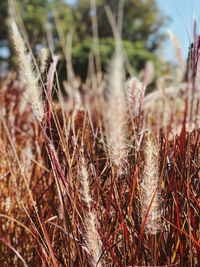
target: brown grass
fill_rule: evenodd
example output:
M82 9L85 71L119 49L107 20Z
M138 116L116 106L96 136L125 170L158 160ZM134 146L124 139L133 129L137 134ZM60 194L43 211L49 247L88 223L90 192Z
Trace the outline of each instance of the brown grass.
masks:
M0 190L1 194L0 233L0 266L143 266L200 266L200 223L199 212L200 180L199 176L200 158L199 128L197 117L199 113L199 95L194 89L194 99L188 98L193 87L188 83L178 85L172 79L170 86L163 83L161 88L150 96L145 96L139 112L134 112L125 95L125 82L122 75L122 65L120 54L116 54L111 65L109 80L98 74L96 89L92 81L93 77L89 77L85 84L79 83L77 76L72 88L72 80L65 82L67 90L74 89L66 101L60 94L60 102L52 100L51 91L60 89L56 79L56 60L52 63L43 82L26 83L22 86L16 74L10 72L5 80L0 83ZM43 116L33 120L32 113L36 115L33 106L23 101L23 91L29 90L33 83L43 94L44 109ZM27 55L23 48L19 55L21 73L24 68L23 60ZM33 76L32 69L29 56L27 65ZM47 79L47 92L42 89ZM174 94L179 85L181 93ZM105 88L109 89L109 95L103 93ZM180 129L179 134L174 133L174 129ZM139 94L140 103L143 95ZM91 75L97 75L94 71Z

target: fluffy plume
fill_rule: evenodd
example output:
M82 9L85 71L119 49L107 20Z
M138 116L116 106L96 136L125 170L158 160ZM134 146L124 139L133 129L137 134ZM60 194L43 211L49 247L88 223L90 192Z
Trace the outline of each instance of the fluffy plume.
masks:
M169 30L169 34L172 44L174 47L177 59L178 65L176 79L176 83L178 84L182 80L185 70L185 66L183 58L181 49L178 38L170 31Z
M195 87L199 92L200 90L200 59L199 61L198 59L196 68L195 83ZM200 48L198 51L198 55L200 55Z
M38 78L34 72L33 67L31 56L31 54L26 52L26 48L25 43L20 34L19 33L17 26L15 22L14 21L11 25L12 35L12 39L15 46L16 51L18 55L21 78L21 79L25 86L25 90L24 95L25 99L31 104L31 107L36 118L41 122L44 114L43 103L42 105L41 94L40 89L38 85Z
M44 47L44 48L41 49L41 62L40 69L41 73L44 73L46 67L47 61L49 54L49 50L48 49Z
M121 48L121 44L117 44L115 54L111 63L110 68L109 82L108 93L108 105L109 105L107 113L108 133L109 141L108 141L110 149L111 158L115 166L117 166L119 173L123 173L123 165L127 157L126 144L125 130L127 113L125 97L125 93L123 89L124 76L123 61Z
M137 115L137 111L139 111L140 102L141 102L142 91L143 87L142 84L137 78L133 77L129 82L128 89L128 97L130 102L133 106L133 110Z
M153 80L154 78L154 71L155 73L153 62L149 60L150 61L147 61L145 65L145 69L143 83L146 88Z
M101 259L99 262L102 253L101 242L97 229L97 218L95 210L91 208L91 203L92 199L90 194L88 174L85 161L84 156L82 156L81 165L81 177L80 181L82 185L82 197L87 207L88 211L86 215L86 219L85 228L86 238L85 236L87 246L90 253L92 266L97 267L95 266L101 267L102 265Z
M159 197L157 192L156 192L158 184L159 179L158 170L158 148L156 144L154 143L150 137L148 137L145 147L145 164L142 184L141 186L142 204L141 209L142 207L142 222L144 222L149 206L150 208L147 219L145 225L145 229L147 233L151 234L155 234L159 231L160 227L159 219L161 215L159 204ZM153 198L155 192L155 196L153 200Z

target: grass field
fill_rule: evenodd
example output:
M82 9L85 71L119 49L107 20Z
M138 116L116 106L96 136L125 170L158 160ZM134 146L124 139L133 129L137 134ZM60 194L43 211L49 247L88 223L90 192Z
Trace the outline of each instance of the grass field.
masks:
M57 58L54 57L50 66L45 65L46 58L34 63L14 23L12 29L13 42L18 56L20 76L10 71L0 85L0 190L1 194L0 231L0 266L164 266L200 266L200 186L199 77L198 68L193 67L191 81L183 81L184 70L181 65L180 55L177 49L178 63L176 78L162 76L156 83L157 90L150 94L145 93L153 72L152 65L149 61L144 71L143 81L133 78L127 83L124 73L123 52L118 38L116 42L116 49L106 76L92 71L84 84L75 76L69 56L67 60L69 76L64 85L67 97L63 97L59 90L59 75L56 71ZM193 56L193 61L199 57L195 49ZM57 91L57 99L52 99L53 91Z

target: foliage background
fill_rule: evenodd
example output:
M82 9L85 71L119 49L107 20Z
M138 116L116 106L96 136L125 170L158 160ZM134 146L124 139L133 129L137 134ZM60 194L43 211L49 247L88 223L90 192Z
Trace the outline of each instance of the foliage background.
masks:
M15 0L16 12L12 14L23 27L23 33L35 55L40 53L41 47L50 45L52 52L58 53L63 56L64 51L61 46L66 47L66 37L68 32L72 31L73 36L72 53L72 59L75 72L84 80L87 74L89 53L93 54L92 29L91 18L97 14L98 25L99 45L101 60L101 66L104 72L114 50L114 42L112 30L105 11L105 6L108 5L111 9L116 20L118 9L118 4L113 0L106 1L100 0L96 0L96 11L91 9L91 1L87 0L77 0L74 5L69 5L65 0ZM158 8L157 4L155 0L138 1L134 0L124 0L124 16L122 34L123 44L132 68L132 73L137 73L143 69L146 61L151 59L154 63L157 71L163 71L158 68L159 62L158 51L162 44L166 36L162 33L161 29L169 22L169 18L165 17ZM15 59L12 52L12 47L9 41L8 18L8 0L2 0L0 4L1 23L0 28L0 48L7 49L6 57L1 52L1 65L6 63L8 68L15 66ZM51 44L47 43L47 35L52 35L53 42ZM60 69L61 73L60 77L64 76L65 70L61 67L66 65L62 63ZM165 71L169 71L169 65L166 65ZM61 39L59 33L62 33L62 41Z

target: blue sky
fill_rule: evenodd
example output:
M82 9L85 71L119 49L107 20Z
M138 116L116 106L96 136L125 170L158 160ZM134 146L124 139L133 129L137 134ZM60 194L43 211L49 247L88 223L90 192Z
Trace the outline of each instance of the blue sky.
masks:
M197 31L199 35L200 23L200 0L157 0L159 7L163 13L171 17L172 21L165 29L166 33L170 29L178 38L182 49L183 57L187 58L189 43L190 45L190 41L193 41L193 31L194 17L197 22ZM174 51L170 41L166 41L164 48L164 55L166 59L173 61L174 57Z

